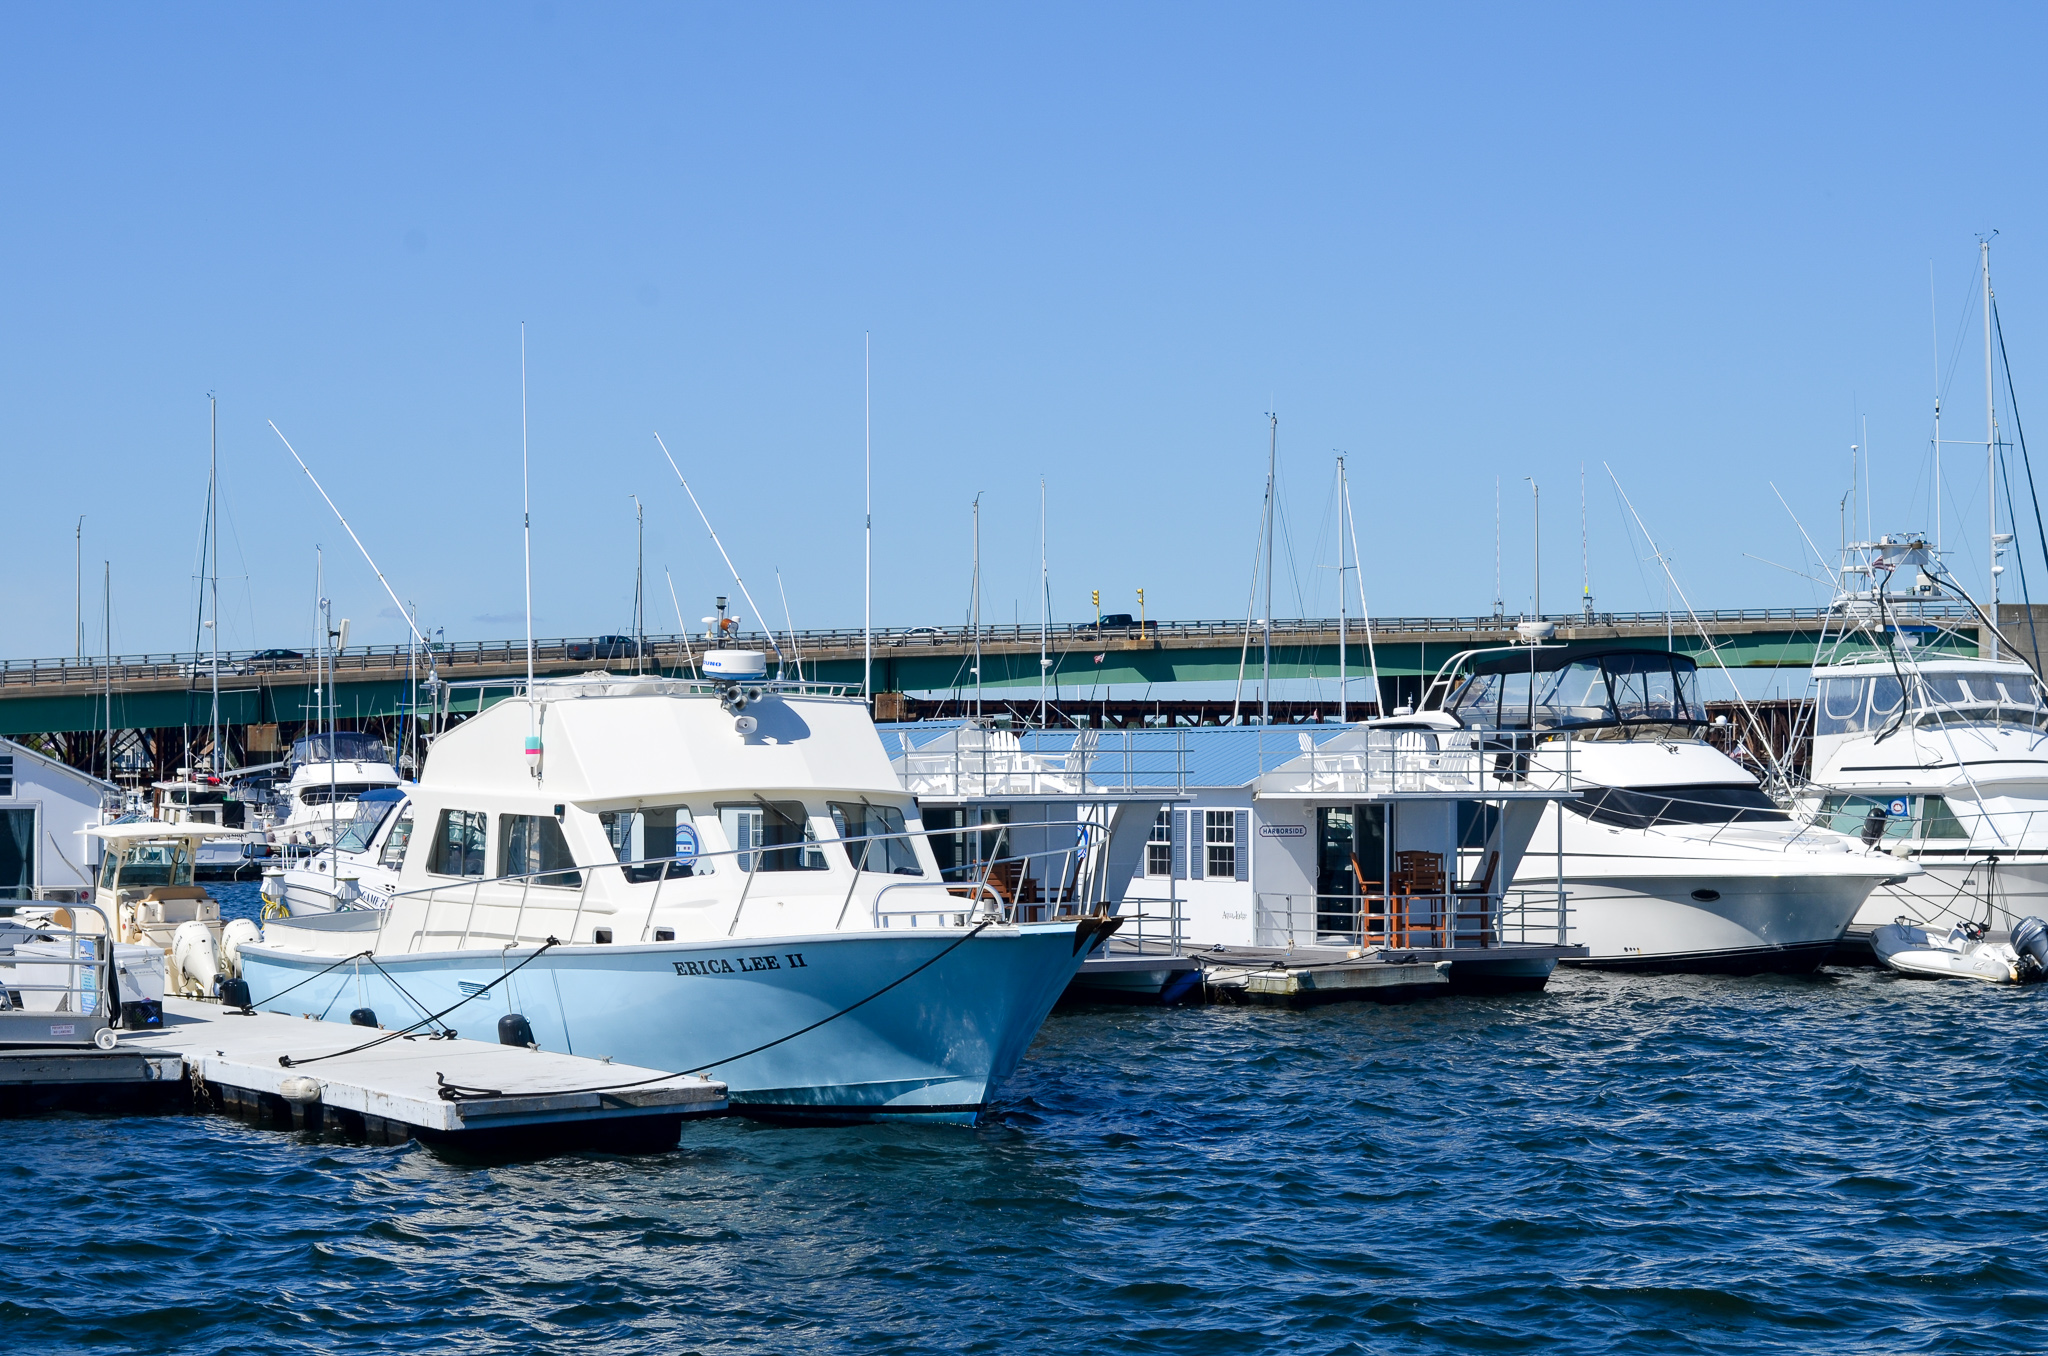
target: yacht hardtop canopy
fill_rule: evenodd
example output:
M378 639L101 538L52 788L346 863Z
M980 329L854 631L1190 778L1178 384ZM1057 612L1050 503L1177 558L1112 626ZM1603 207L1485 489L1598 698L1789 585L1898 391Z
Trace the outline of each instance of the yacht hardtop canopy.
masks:
M82 830L84 834L111 842L124 842L173 838L200 839L238 837L244 835L245 830L193 823L174 824L152 821L95 825Z
M1507 729L1524 728L1551 729L1662 725L1704 725L1708 718L1698 694L1697 663L1690 656L1662 650L1570 645L1469 652L1448 665L1433 690L1444 693L1441 706L1467 726ZM1455 681L1460 668L1468 675L1461 684Z

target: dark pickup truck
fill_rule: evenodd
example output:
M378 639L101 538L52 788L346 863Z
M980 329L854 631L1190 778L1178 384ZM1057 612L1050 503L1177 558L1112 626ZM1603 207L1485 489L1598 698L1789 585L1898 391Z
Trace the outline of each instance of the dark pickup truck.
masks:
M1098 621L1077 623L1074 627L1075 631L1094 632L1140 630L1147 633L1156 632L1159 623L1154 619L1141 622L1131 614L1105 614Z

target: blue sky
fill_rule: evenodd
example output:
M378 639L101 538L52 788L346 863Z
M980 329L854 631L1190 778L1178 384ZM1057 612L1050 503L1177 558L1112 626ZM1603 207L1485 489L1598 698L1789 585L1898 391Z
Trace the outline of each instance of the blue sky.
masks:
M536 627L544 636L624 629L630 616L633 493L648 503L649 628L673 626L663 566L693 621L730 584L653 441L666 437L772 621L778 569L798 626L860 624L862 333L873 333L877 622L958 622L968 601L970 501L983 493L984 616L1036 618L1038 477L1047 479L1054 616L1078 619L1099 587L1106 607L1183 618L1245 615L1270 408L1279 411L1284 520L1275 613L1332 611L1331 457L1349 451L1369 602L1379 613L1475 613L1492 607L1494 479L1503 484L1506 605L1527 606L1530 475L1544 486L1545 603L1569 607L1579 593L1578 472L1587 466L1592 587L1603 609L1661 608L1664 592L1600 465L1610 463L1700 605L1808 604L1815 586L1750 555L1798 567L1802 548L1771 481L1827 545L1867 417L1877 529L1930 528L1928 418L1936 376L1930 266L1952 437L1983 437L1981 347L1972 293L1977 233L1999 230L1992 261L2024 415L2048 365L2048 233L2042 230L2041 10L1925 7L576 6L20 7L0 17L0 112L9 131L0 226L0 445L13 512L0 650L13 658L71 651L74 519L83 512L87 577L112 560L117 650L190 645L211 390L221 399L223 637L233 645L300 645L309 638L315 544L326 546L329 592L362 641L402 638L374 579L264 423L273 418L320 473L401 593L453 639L519 632L519 323L528 325ZM1945 468L1956 569L1983 578L1982 458L1958 450Z

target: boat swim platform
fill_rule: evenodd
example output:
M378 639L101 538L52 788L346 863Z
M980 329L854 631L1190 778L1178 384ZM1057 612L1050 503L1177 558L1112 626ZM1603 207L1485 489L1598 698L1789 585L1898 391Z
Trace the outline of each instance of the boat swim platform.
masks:
M571 1055L459 1038L400 1037L368 1050L344 1053L382 1033L380 1029L266 1013L245 1015L214 1002L167 998L162 1029L122 1031L113 1051L41 1047L0 1050L0 1115L63 1110L143 1111L188 1109L233 1114L276 1128L383 1145L414 1140L493 1155L595 1149L619 1152L664 1152L679 1143L682 1121L725 1114L728 1094L723 1082Z

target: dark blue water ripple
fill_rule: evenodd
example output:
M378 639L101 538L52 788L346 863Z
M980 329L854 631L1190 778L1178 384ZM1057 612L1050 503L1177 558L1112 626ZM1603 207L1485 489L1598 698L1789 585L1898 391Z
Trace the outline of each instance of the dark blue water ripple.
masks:
M2044 1103L2035 1039L2048 990L1993 990L1838 971L1818 980L1560 977L1546 995L1288 1012L1240 1009L1064 1012L1051 1020L995 1117L982 1128L779 1129L734 1120L687 1127L680 1151L651 1159L588 1155L512 1164L463 1163L428 1151L315 1144L215 1117L0 1121L0 1178L9 1262L0 1315L9 1350L896 1352L1492 1352L2008 1351L2040 1349L2048 1312L2039 1170Z

